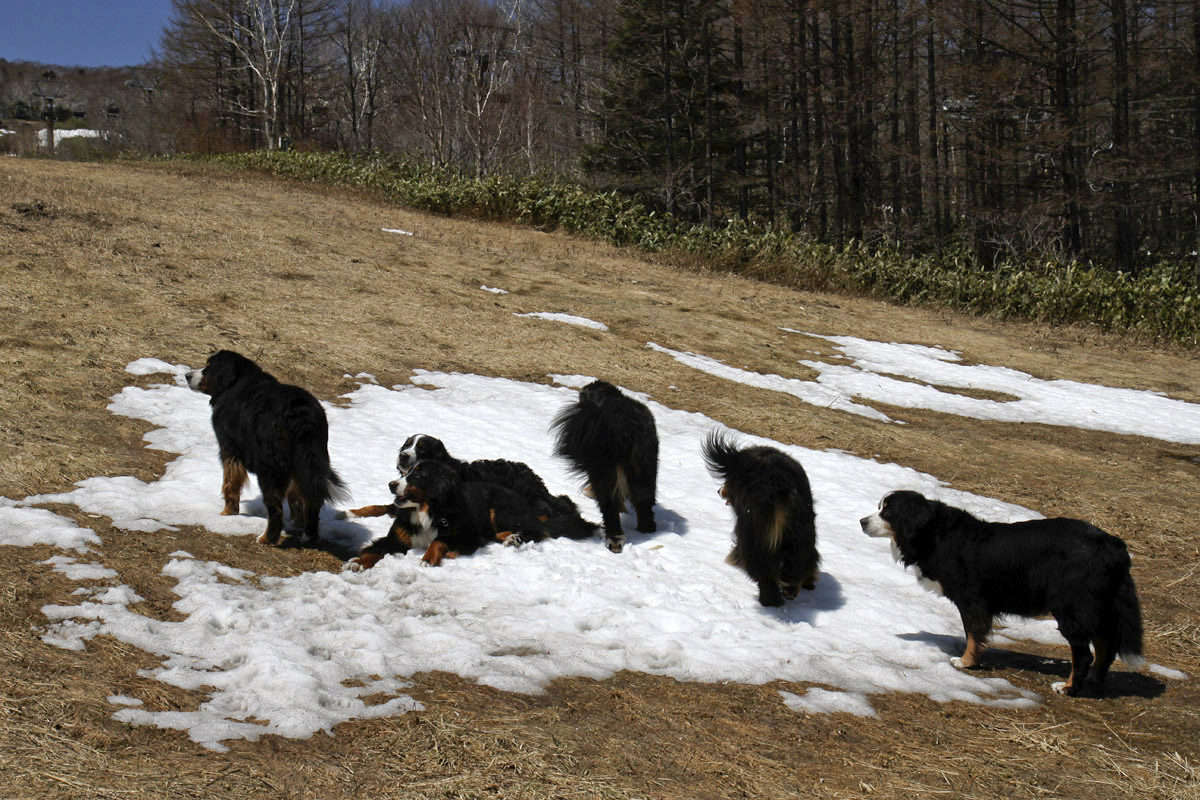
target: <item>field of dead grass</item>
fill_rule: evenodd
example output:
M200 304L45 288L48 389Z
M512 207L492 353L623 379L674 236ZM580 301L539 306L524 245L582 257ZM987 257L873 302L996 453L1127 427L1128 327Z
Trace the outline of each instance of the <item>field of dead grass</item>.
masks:
M1200 674L1200 550L1195 511L1200 447L1048 426L997 423L884 407L905 426L879 424L704 375L646 350L646 342L708 355L739 367L801 378L822 341L782 335L778 327L953 348L971 362L1009 366L1035 375L1158 391L1200 403L1198 354L1094 334L897 308L855 298L802 293L662 262L565 236L413 213L355 194L200 166L87 164L4 159L0 178L0 497L60 491L91 475L159 476L167 457L142 445L147 424L106 412L109 397L135 380L123 366L142 356L197 365L216 347L236 348L328 401L356 387L348 376L370 371L385 385L405 382L417 367L546 382L555 371L599 376L746 431L810 448L834 448L927 471L957 488L1028 506L1045 514L1084 517L1126 538L1146 617L1148 660ZM428 798L785 798L789 797L1200 798L1200 694L1196 680L1168 681L1118 668L1105 700L1077 700L1051 695L1045 658L1064 671L1066 647L995 653L996 673L1043 696L1040 708L1017 711L898 695L871 698L879 718L797 714L780 704L776 690L798 687L690 684L629 672L604 681L561 680L538 696L509 695L444 674L418 676L413 694L428 710L394 718L342 724L333 736L233 744L226 754L203 750L178 733L128 726L112 719L108 695L132 693L159 708L194 709L199 698L139 675L154 657L101 636L80 654L42 643L43 605L68 601L74 584L39 563L55 553L48 547L0 547L0 796L7 798L329 797ZM341 568L335 556L318 551L276 550L194 529L152 534L124 532L71 508L54 508L102 536L105 561L146 600L141 612L173 619L173 593L160 568L177 548L265 575ZM561 311L606 322L608 333L513 316L533 311ZM507 288L507 296L480 292L482 284Z

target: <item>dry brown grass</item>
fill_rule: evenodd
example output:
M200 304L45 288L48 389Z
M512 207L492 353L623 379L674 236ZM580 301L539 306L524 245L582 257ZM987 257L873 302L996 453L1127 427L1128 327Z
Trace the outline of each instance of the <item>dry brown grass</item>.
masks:
M384 384L405 382L415 367L544 381L551 371L597 375L744 430L807 447L834 448L920 468L958 487L1056 514L1086 517L1128 540L1145 611L1149 659L1196 675L1200 667L1195 501L1200 448L1049 426L979 422L925 411L885 409L909 425L882 425L702 375L646 349L646 342L703 353L754 370L804 377L798 361L829 345L778 328L954 347L970 361L1010 366L1033 374L1155 390L1200 403L1197 355L1074 330L1015 325L786 290L741 279L680 270L607 247L562 236L415 214L344 192L191 166L101 165L6 159L0 165L0 497L57 491L92 475L158 476L166 459L140 442L147 425L106 412L108 398L133 380L122 367L141 356L197 365L214 347L233 346L328 400L355 387L344 375L371 371ZM133 693L155 708L194 709L202 698L141 676L155 658L112 639L96 639L84 654L58 650L37 638L43 604L68 601L73 583L37 564L54 553L48 547L4 548L0 571L0 796L8 798L327 797L694 798L773 797L1200 798L1200 704L1195 683L1117 672L1114 697L1101 701L1053 697L1044 658L996 652L997 673L1045 697L1037 710L1013 711L906 696L873 697L878 719L794 713L781 704L776 691L803 687L686 684L641 674L555 682L542 696L512 696L444 674L418 676L414 695L428 710L390 719L342 724L333 737L234 743L228 754L200 750L182 734L118 724L105 697ZM269 575L339 567L329 553L274 550L192 529L151 535L123 532L70 508L57 508L104 538L104 558L146 601L142 612L172 619L172 586L159 571L176 548ZM607 322L607 334L512 316L529 311L563 311ZM1066 648L1032 648L1036 655L1062 659ZM416 231L415 238L380 233L381 226ZM480 284L507 288L509 296L479 292Z

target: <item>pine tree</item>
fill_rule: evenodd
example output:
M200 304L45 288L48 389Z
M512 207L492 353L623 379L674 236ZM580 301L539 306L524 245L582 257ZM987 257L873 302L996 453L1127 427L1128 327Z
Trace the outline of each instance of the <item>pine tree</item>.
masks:
M586 155L584 165L595 177L633 191L669 212L690 219L708 219L722 204L730 188L730 162L736 126L729 124L731 75L728 10L720 0L624 0L618 8L618 27L609 50L612 72L605 88L599 123L602 138Z

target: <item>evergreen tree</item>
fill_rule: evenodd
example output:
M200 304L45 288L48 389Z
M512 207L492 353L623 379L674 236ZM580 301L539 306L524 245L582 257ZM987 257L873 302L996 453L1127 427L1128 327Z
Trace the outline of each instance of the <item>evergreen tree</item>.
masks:
M669 212L692 219L707 219L722 206L730 190L730 160L737 126L730 121L731 62L728 43L731 26L728 9L721 0L625 0L618 7L618 28L609 49L611 74L605 88L599 122L600 140L587 153L584 162L589 172L607 182L631 190Z

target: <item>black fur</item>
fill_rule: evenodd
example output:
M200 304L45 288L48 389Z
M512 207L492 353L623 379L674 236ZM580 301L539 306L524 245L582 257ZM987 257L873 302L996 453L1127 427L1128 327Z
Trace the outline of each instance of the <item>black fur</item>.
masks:
M405 441L398 454L397 468L403 476L421 461L436 461L450 466L463 482L479 482L495 484L506 487L524 498L528 502L535 514L549 521L551 536L578 539L591 538L598 526L583 519L576 504L566 495L552 495L541 478L527 464L503 459L487 459L465 462L453 457L438 438L424 434L415 434ZM396 481L389 485L394 494Z
M576 474L586 478L601 512L609 550L619 552L623 549L625 535L621 525L620 513L628 499L637 516L637 530L644 533L656 531L653 507L655 503L659 444L653 415L644 404L626 395L610 383L595 381L582 388L577 402L561 410L551 423L551 430L556 433L556 454L567 460Z
M735 513L734 546L726 560L745 571L758 585L760 603L765 606L777 606L796 596L800 588L813 590L819 571L820 558L816 546L815 516L809 482L801 464L778 449L762 446L736 448L717 432L712 432L703 446L703 456L710 472L724 483L719 491Z
M241 490L249 472L256 474L268 515L267 529L258 541L276 545L283 529L283 503L286 495L293 519L303 518L305 542L317 540L319 514L323 503L344 497L344 486L330 464L328 452L328 427L325 413L314 396L302 388L281 383L248 358L226 349L209 356L205 368L188 373L189 386L210 395L213 425L224 470L223 491L226 515L239 514Z
M463 481L450 465L436 461L419 461L398 486L397 503L417 508L419 513L428 516L429 523L436 532L436 538L427 548L423 561L436 566L444 559L469 554L490 543L498 541L508 544L543 540L549 536L549 525L537 516L525 498L508 488L495 484L476 481ZM404 516L398 515L398 524L405 525Z
M1074 519L1056 518L1005 524L981 521L965 511L926 498L916 492L902 491L886 495L877 514L862 518L862 529L870 535L892 538L898 560L919 570L921 580L930 582L958 607L968 642L963 656L954 663L967 668L976 667L995 615L1008 614L1022 616L1053 615L1073 654L1070 678L1054 688L1068 695L1099 693L1114 657L1119 654L1126 663L1137 668L1142 662L1142 627L1139 604L1130 571L1130 558L1123 541L1087 523ZM1094 659L1088 644L1095 646Z

